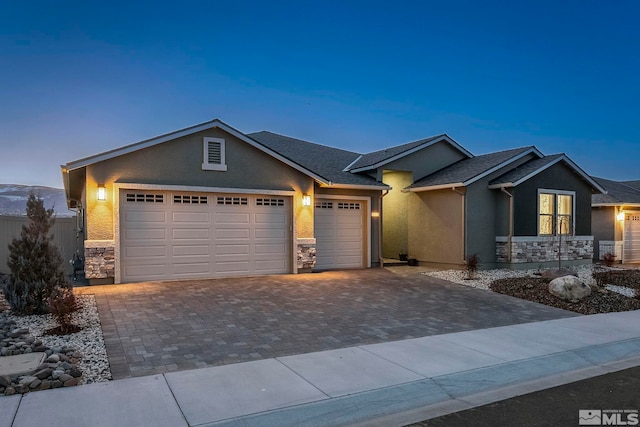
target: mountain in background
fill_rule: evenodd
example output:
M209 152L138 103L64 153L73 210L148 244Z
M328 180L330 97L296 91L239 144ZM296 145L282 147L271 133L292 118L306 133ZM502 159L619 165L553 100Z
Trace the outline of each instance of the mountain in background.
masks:
M44 200L44 204L45 208L54 208L56 217L72 217L76 213L67 209L66 198L63 189L40 186L33 186L9 184L0 184L0 215L26 216L26 204L29 194L32 192L37 196Z

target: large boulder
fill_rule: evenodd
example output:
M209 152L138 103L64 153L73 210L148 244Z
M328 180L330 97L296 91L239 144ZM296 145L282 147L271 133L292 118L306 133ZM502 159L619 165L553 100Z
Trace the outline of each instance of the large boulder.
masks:
M548 288L550 293L560 298L573 302L577 301L591 294L591 288L579 278L574 276L563 276L554 279L549 283Z
M557 278L567 276L577 276L577 273L571 269L564 267L562 268L554 268L548 269L542 272L541 277L543 279L547 282L549 282Z

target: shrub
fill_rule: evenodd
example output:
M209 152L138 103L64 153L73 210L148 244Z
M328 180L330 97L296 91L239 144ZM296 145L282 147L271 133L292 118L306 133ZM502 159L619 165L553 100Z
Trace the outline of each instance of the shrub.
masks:
M466 257L465 262L465 269L467 273L467 279L472 279L474 278L477 271L479 262L480 260L478 255L477 254L473 254Z
M55 291L71 287L65 275L63 258L59 250L53 242L49 232L54 222L52 209L45 210L43 200L31 193L27 202L26 210L29 223L23 226L19 238L13 239L9 246L9 258L8 265L11 273L8 282L3 289L5 297L13 312L20 315L33 314L42 314L48 312L48 301Z
M603 260L606 266L608 267L612 267L615 261L616 255L613 254L609 252L603 256Z
M68 334L77 332L80 328L72 323L72 314L79 309L78 304L72 289L70 288L64 288L56 291L49 299L49 310L57 322L59 326L48 331L46 331L52 334Z

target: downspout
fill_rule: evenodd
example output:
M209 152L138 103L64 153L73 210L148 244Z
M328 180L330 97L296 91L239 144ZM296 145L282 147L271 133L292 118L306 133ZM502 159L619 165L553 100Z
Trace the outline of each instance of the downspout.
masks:
M452 187L451 189L462 197L462 209L461 207L462 213L462 240L463 244L462 251L462 261L465 262L466 258L467 244L466 221L465 215L466 207L465 198L466 192L462 192L456 189L456 187Z
M382 198L388 194L390 190L385 190L385 192L379 195L379 199L378 206L380 214L378 218L378 251L380 268L384 268L384 263L382 255L382 219L383 215L382 204Z
M509 229L507 243L507 261L511 264L512 256L512 242L514 222L513 217L513 194L509 193L505 188L506 187L501 187L501 191L509 197Z

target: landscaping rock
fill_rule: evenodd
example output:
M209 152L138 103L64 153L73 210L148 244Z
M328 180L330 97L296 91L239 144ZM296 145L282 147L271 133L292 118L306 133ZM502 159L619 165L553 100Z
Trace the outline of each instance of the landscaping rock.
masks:
M566 276L573 276L578 277L577 273L573 270L568 268L557 268L553 269L548 269L541 273L541 278L550 283L554 279Z
M590 295L591 293L591 288L580 279L574 276L563 276L552 280L549 284L548 288L550 293L558 297L572 302L577 301Z

